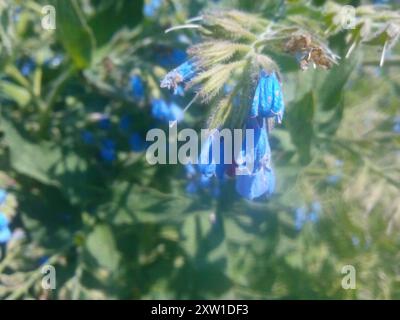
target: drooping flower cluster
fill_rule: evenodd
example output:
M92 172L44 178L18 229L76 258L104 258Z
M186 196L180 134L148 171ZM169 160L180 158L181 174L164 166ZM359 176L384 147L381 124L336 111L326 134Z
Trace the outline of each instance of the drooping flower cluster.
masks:
M236 176L236 191L243 197L251 200L259 197L265 194L269 195L273 193L275 188L275 176L271 164L271 151L268 139L268 133L266 125L266 119L255 117L249 117L246 124L246 129L250 129L252 133L253 142L251 151L248 147L247 134L243 140L241 148L236 157L234 152L230 158L225 153L225 149L224 138L217 135L211 135L202 146L199 160L198 169L202 176L208 178L215 176L221 181L227 176ZM214 144L216 139L220 139L218 150L214 149ZM220 153L217 158L216 152Z
M256 88L246 124L246 129L254 129L254 141L253 160L253 171L236 176L236 189L239 194L244 197L251 200L266 195L271 195L275 189L275 175L272 167L271 152L268 135L270 130L270 124L276 122L281 124L285 108L281 85L275 72L268 73L262 69L259 76L258 83ZM241 157L247 159L245 141L244 142Z
M268 134L270 129L269 124L274 121L281 123L284 112L284 104L281 86L276 73L268 73L262 70L259 76L258 82L246 123L246 129L253 129L253 150L249 153L247 147L247 136L244 138L240 152L235 160L236 170L239 170L240 174L236 174L236 189L239 194L245 198L252 200L260 197L264 195L271 195L275 189L275 175L272 167L271 156L271 151ZM227 168L221 169L221 165L217 165L215 171L217 176L221 176L221 171ZM252 166L248 166L248 161L252 162ZM205 167L210 171L210 165ZM221 161L225 161L222 155ZM253 169L250 172L249 167ZM227 171L232 173L232 170Z
M215 176L220 179L224 178L225 174L234 175L238 168L241 173L236 175L236 189L239 194L244 197L251 200L259 197L263 195L269 195L273 193L275 188L275 177L271 163L271 152L268 135L273 123L281 123L285 109L281 85L276 72L268 72L263 69L260 71L257 85L255 89L254 96L245 124L245 128L253 130L254 134L254 143L253 158L246 154L246 138L244 139L241 150L238 155L240 159L234 158L234 162L225 162L224 145L223 137L210 135L205 143L202 145L198 168L201 174L205 177ZM198 74L199 69L193 59L187 61L168 73L161 82L161 87L171 89L176 93L181 89L184 84L192 80ZM213 146L215 138L221 141L216 141L220 144L218 160L216 162L215 152ZM247 170L249 161L252 161L251 171Z

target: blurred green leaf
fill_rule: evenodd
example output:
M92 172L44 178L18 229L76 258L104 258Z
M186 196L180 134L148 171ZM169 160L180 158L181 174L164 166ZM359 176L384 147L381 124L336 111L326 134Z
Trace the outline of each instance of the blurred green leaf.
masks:
M79 70L87 67L90 65L92 57L92 52L95 45L93 34L87 23L78 3L78 1L74 0L64 1L66 0L53 0L53 3L56 9L56 33L59 40L64 45L65 49L72 59L75 65Z
M50 168L56 163L59 158L59 154L58 150L53 148L50 143L43 143L39 145L28 141L23 138L11 123L4 118L2 118L1 125L1 129L4 133L6 142L10 149L10 162L12 167L19 173L27 176L49 185L57 185L57 181L50 177L49 172Z
M349 60L347 59L338 65L334 66L327 74L324 80L316 92L317 92L317 103L318 109L325 110L331 110L338 106L340 101L342 97L341 93L358 61L358 59L354 53Z
M192 257L200 256L207 257L212 260L224 254L226 249L224 239L225 239L222 221L213 221L213 217L212 213L203 212L195 214L192 214L185 219L182 229L182 245L187 253Z
M335 108L329 112L320 110L319 109L315 118L318 122L318 132L322 132L327 135L331 135L335 134L341 123L343 117L345 104L343 92L338 92L337 96L338 96L339 100Z
M77 204L86 205L103 194L103 190L95 187L97 183L100 183L101 177L88 167L86 160L78 155L72 150L59 144L55 144L48 142L33 143L22 136L9 120L3 118L1 124L1 129L4 133L6 142L10 150L10 162L13 169L20 174L24 175L44 184L54 186L59 188L69 200L71 204Z
M138 221L143 222L156 222L160 223L167 222L172 222L183 219L186 211L189 207L191 203L190 199L169 194L162 193L154 189L143 187L130 183L116 183L113 187L112 201L106 204L102 207L105 211L111 213L110 217L116 224Z
M290 132L292 141L299 151L299 155L301 163L306 164L311 160L311 142L313 138L314 133L313 124L313 120L315 108L314 96L312 90L306 94L297 102L293 103L288 113L288 128Z
M111 228L107 225L101 224L96 226L95 226L94 230L88 235L86 242L86 248L93 258L95 258L99 265L108 269L115 272L118 267L120 260L120 255L116 246L116 242L113 234Z
M25 228L29 231L29 236L32 241L48 248L58 250L72 244L74 234L81 225L79 216L76 208L72 207L62 193L56 188L50 186L38 185L32 185L26 182L18 195L18 210L21 215L21 219Z
M143 0L121 0L117 1L111 0L103 0L96 15L88 22L93 31L96 39L96 42L99 47L107 43L116 32L126 27L131 28L137 25L143 19ZM107 21L107 23L103 22Z
M10 99L16 102L20 107L24 107L28 105L31 100L31 96L29 92L24 88L20 86L7 81L1 80L0 81L0 90L1 94Z

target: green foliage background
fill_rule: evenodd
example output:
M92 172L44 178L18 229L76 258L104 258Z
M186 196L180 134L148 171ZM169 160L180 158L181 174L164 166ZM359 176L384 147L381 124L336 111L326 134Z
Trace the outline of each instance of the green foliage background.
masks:
M9 1L1 10L0 94L1 100L0 187L9 189L8 209L14 217L12 228L21 234L10 241L0 265L0 298L27 298L70 299L228 298L269 299L396 299L400 298L400 195L400 135L393 130L395 116L399 116L400 79L399 75L400 59L398 47L393 50L384 67L379 69L379 54L375 48L363 47L329 71L319 69L300 72L295 60L285 56L275 57L282 71L287 114L283 124L272 132L272 145L278 185L276 194L269 200L249 202L239 198L231 184L224 187L218 200L205 193L189 195L185 192L185 175L181 165L149 166L143 153L130 152L122 135L119 141L118 160L110 166L99 161L95 151L81 143L80 130L93 127L89 113L107 111L115 124L126 113L133 116L136 130L144 134L151 125L149 100L168 94L158 88L159 79L168 71L153 62L158 51L185 48L197 38L191 30L165 34L165 29L182 23L205 9L218 6L241 9L268 17L294 16L308 10L308 1L237 1L166 0L154 17L143 17L143 1L52 0L57 10L57 31L45 31L40 27L41 8L47 1ZM52 291L41 290L40 260L44 257L57 268L57 289ZM317 222L308 222L298 231L295 225L296 208L310 205L318 201L322 208ZM129 74L139 71L146 81L146 100L138 103L129 93ZM194 105L186 115L184 126L200 129L207 120L207 105ZM341 285L344 265L353 265L357 271L357 289L345 291ZM347 51L346 34L342 32L328 40L331 48L343 58ZM23 76L17 62L28 55L37 62L31 75ZM44 61L58 53L66 57L57 68L48 68ZM22 8L18 22L11 17L17 5ZM329 182L330 176L341 176L336 183ZM314 1L314 5L322 5L326 1ZM354 6L362 1L351 1Z

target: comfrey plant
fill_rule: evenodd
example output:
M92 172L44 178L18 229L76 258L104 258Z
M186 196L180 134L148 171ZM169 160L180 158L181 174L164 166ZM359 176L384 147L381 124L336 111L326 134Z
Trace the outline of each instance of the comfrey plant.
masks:
M326 26L321 25L311 29L305 21L272 21L234 10L207 12L201 16L190 20L184 25L172 28L166 31L189 28L197 30L202 35L202 41L188 49L188 60L168 73L161 82L161 87L170 89L176 94L192 89L196 94L186 109L196 100L213 106L207 125L209 129L254 129L254 143L251 157L246 152L246 137L243 141L242 149L234 154L234 162L231 166L224 162L224 148L220 149L219 163L215 163L211 145L212 139L203 145L201 152L207 161L200 161L200 172L206 176L216 176L223 179L227 172L238 172L229 169L233 166L239 168L248 161L253 161L252 170L242 170L241 174L236 176L236 188L239 194L248 199L253 199L273 193L275 186L275 178L271 158L271 151L269 143L269 135L274 125L282 123L285 109L282 80L277 63L270 56L271 52L291 55L298 61L300 70L306 70L310 66L328 69L338 62L339 57L333 53L321 39L321 35L328 36L339 31L342 22L339 18L341 7L329 4L324 11ZM364 30L360 36L356 37L358 28L364 28L368 21L363 15L368 11L359 9L360 17L355 23L357 28L350 35L349 40L351 44L348 56L359 43L386 35L383 50L392 45L398 34L394 34L397 29L393 26L382 29L380 33L368 33Z
M190 25L200 29L205 37L205 41L189 49L190 59L167 74L161 83L161 87L173 90L176 94L179 90L193 88L197 91L194 100L201 99L207 103L213 103L215 106L208 122L208 128L213 129L251 129L254 133L253 148L251 157L246 154L247 136L243 141L241 150L234 155L235 163L227 165L224 160L223 147L219 156L220 163L215 163L212 153L212 140L202 146L201 157L206 153L208 158L206 162L200 161L200 172L205 176L216 176L223 180L226 173L238 172L231 169L232 165L244 170L236 178L236 188L239 194L248 199L252 199L272 194L275 188L275 178L271 158L271 150L269 144L269 133L275 123L281 123L284 115L284 101L278 66L274 61L262 52L264 35L258 37L252 32L260 32L268 26L266 22L237 11L230 11L225 13L216 12L207 14L193 21L200 21L201 25ZM252 161L251 171L244 165L247 161ZM225 89L229 84L229 90Z

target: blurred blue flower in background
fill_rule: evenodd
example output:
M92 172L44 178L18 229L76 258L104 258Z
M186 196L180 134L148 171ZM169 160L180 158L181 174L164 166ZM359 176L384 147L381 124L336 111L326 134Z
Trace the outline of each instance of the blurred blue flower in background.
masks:
M14 22L18 22L20 19L21 12L22 10L21 6L16 6L12 15L12 18Z
M115 160L116 158L115 142L111 139L103 139L101 143L100 154L100 155L103 160L104 161L109 163Z
M7 195L7 191L3 189L0 189L0 205L4 203L6 199Z
M11 236L11 232L9 228L9 223L8 219L3 212L0 212L0 244L2 244L6 243L10 240ZM7 195L8 194L6 190L2 189L0 189L0 205L4 203L6 201Z
M157 11L161 6L162 4L162 0L147 0L145 4L143 10L144 15L147 17L154 17Z
M19 68L22 75L26 77L30 75L35 68L35 62L30 58L26 58L19 61Z
M132 151L136 152L140 152L144 150L145 150L147 145L145 140L143 139L139 133L133 133L130 137L129 141L130 145Z
M211 177L203 176L205 175L200 175L200 177L198 183L201 188L206 189L210 187L212 180L211 182Z
M335 162L335 171L337 171L333 174L328 175L326 179L326 182L332 185L338 184L341 181L342 177L342 169L344 162L341 160L337 159Z
M392 0L372 0L373 4L389 4L391 1Z
M152 115L155 119L160 120L165 122L172 121L179 121L183 120L184 116L183 111L178 105L173 102L172 101L169 105L165 100L159 99L153 99L151 105L151 111Z
M104 130L109 130L111 127L111 121L109 117L110 116L105 115L104 114L98 122L99 129L100 128Z
M309 213L309 221L313 222L317 222L319 218L319 215L322 209L321 203L317 201L313 201L311 205L311 210Z
M396 133L400 134L400 116L396 116L394 120L393 131Z
M178 85L174 90L173 94L175 95L184 96L184 87L182 85Z
M307 218L306 209L305 207L300 207L295 210L295 229L299 231L300 230L302 229L303 225L307 222Z
M187 55L185 51L180 49L173 49L170 55L170 61L171 65L179 65L181 64L187 59Z
M132 119L130 115L124 115L120 118L119 125L120 130L124 131L128 131L132 123Z
M184 166L186 174L186 177L189 178L189 179L194 177L197 173L197 171L194 165L189 163Z
M167 104L165 100L159 99L153 99L151 103L151 110L152 116L156 119L161 120L165 120L167 114L168 115L169 113L169 109Z
M330 184L334 185L340 182L341 178L342 178L341 175L335 174L333 175L331 175L327 176L326 181Z
M335 164L336 167L343 167L344 163L344 161L339 159L336 159Z
M60 53L56 53L51 57L47 58L44 62L44 65L52 69L55 69L60 66L63 62L65 58L64 55Z
M198 173L194 165L189 163L184 166L185 171L186 173L186 177L189 181L186 187L186 192L190 194L194 194L198 191L201 186L198 175Z
M298 232L299 231L301 230L305 223L309 222L316 223L319 219L320 214L322 210L322 207L320 203L321 202L315 201L311 204L310 208L305 207L305 206L297 208L295 211L295 228Z
M198 186L197 181L189 181L189 182L186 187L186 192L189 194L196 194L198 190Z
M352 240L352 244L356 247L359 246L360 242L360 239L356 236L353 235L351 239Z
M145 89L144 84L140 76L138 75L132 75L130 79L132 94L134 98L140 100L144 98L145 93Z
M81 138L83 142L84 143L89 145L94 143L95 140L94 137L93 133L87 130L85 130L81 132Z
M50 68L56 68L61 65L61 64L64 60L64 55L60 54L57 54L52 57L48 59L45 61L45 65L46 65Z
M7 218L4 214L5 213L0 212L0 244L4 244L8 242L10 239L12 235L10 230L9 227L9 222Z
M183 110L175 103L173 102L171 102L169 106L170 112L168 120L171 121L179 121L183 120L184 116Z
M43 256L39 258L38 261L39 266L42 266L48 263L49 259L49 256Z
M174 48L171 50L162 50L161 52L157 52L156 56L156 60L158 64L165 68L182 64L187 58L187 55L185 51L181 49Z

